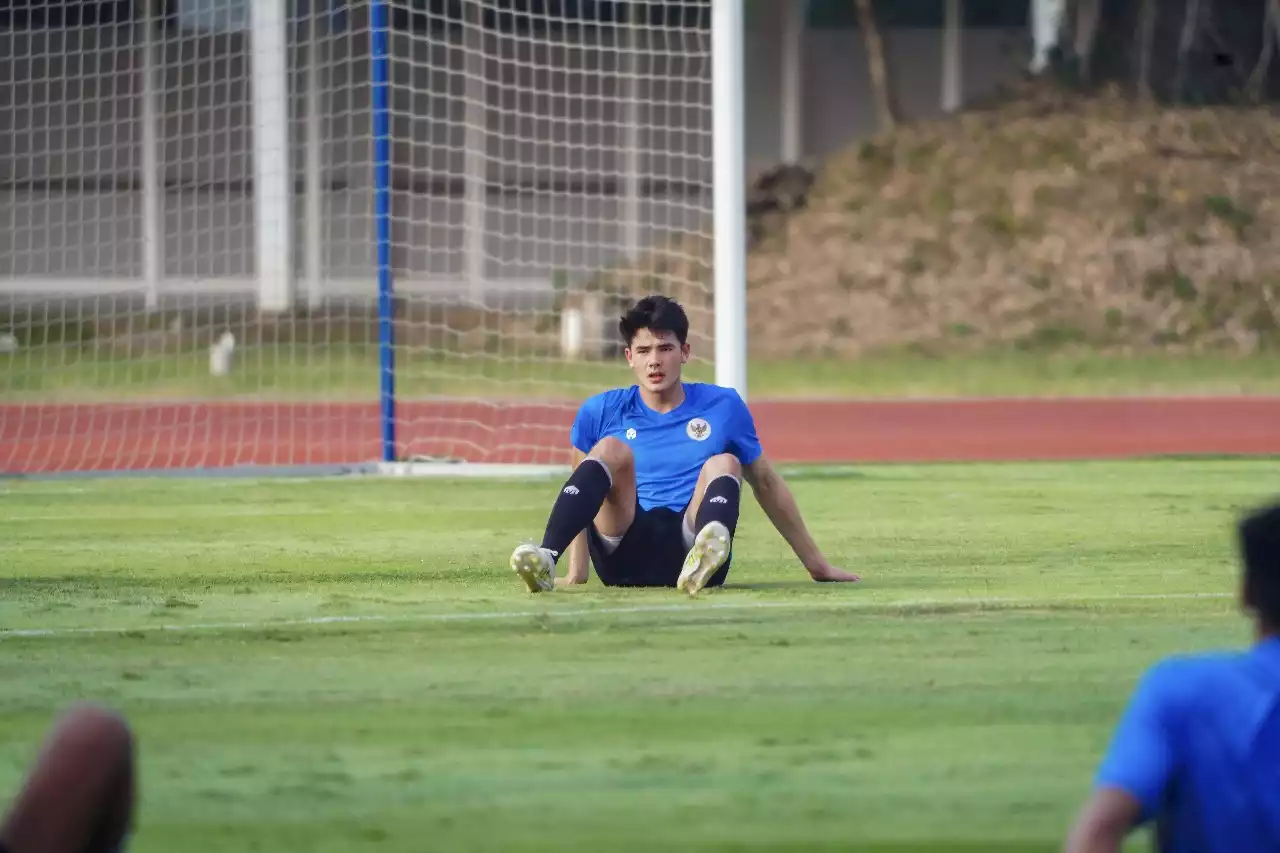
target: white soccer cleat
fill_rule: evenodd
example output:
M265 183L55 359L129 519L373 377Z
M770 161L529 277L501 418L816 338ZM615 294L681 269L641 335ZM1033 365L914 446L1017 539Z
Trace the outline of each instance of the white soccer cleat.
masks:
M711 521L697 533L694 543L687 556L676 586L677 589L685 592L692 597L697 595L712 575L726 562L731 550L731 538L727 527L721 522Z
M555 563L548 551L531 544L522 544L515 549L510 558L511 569L524 581L530 593L535 593L555 590Z

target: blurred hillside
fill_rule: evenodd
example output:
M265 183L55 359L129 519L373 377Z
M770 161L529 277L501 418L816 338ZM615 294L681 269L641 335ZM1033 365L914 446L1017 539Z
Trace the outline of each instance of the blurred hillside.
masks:
M817 167L802 203L769 204L778 188L758 184L748 267L750 346L755 356L838 356L906 346L947 352L1009 344L1031 347L1083 344L1109 351L1215 349L1246 353L1280 339L1280 126L1269 108L1143 106L1113 90L1085 96L1044 84L1024 89L1002 103L949 119L916 123L848 147ZM711 247L705 237L693 237L651 255L636 272L614 271L609 289L632 291L668 289L678 281L702 282L681 296L696 302L709 295Z
M806 207L790 216L774 215L749 258L751 342L760 354L841 353L908 344L951 347L1009 343L1032 345L1079 343L1118 349L1215 348L1249 351L1277 337L1280 327L1280 129L1272 109L1142 107L1111 92L1089 98L1044 90L952 120L923 123L850 147L820 166Z

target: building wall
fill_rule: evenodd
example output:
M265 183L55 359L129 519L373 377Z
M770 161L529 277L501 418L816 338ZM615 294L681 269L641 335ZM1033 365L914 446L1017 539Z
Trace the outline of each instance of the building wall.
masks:
M709 229L711 165L710 33L651 28L625 50L605 41L552 44L526 36L489 35L462 46L438 36L398 34L394 39L395 262L399 288L452 290L465 285L469 222L484 221L484 276L504 286L544 287L551 277L583 275L616 259L631 238L643 246L665 234ZM0 291L133 288L142 273L141 56L139 31L127 25L0 34ZM168 35L163 44L160 140L164 179L164 287L173 293L254 288L249 58L243 33L212 36ZM374 246L367 34L355 19L351 31L324 40L325 279L331 290L373 294ZM822 157L876 128L860 34L850 29L808 32L803 58L805 155ZM776 163L780 149L780 29L767 18L754 24L747 43L747 154L752 171ZM927 28L887 32L891 70L905 114L919 118L939 113L942 33ZM1026 32L982 28L965 35L965 96L980 97L1020 72L1015 48ZM484 159L491 189L479 198L465 195L468 97L488 98ZM628 147L627 79L634 79L642 191L636 230L628 233L623 197ZM301 186L305 53L296 48L291 56L295 171ZM297 199L300 268L303 203ZM482 69L486 84L468 86Z

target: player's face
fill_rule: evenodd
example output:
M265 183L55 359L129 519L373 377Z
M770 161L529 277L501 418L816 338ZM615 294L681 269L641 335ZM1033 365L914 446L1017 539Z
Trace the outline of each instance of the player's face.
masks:
M661 393L680 383L682 366L688 359L690 347L687 343L682 346L672 332L654 333L647 329L641 329L635 335L630 346L626 351L626 356L640 387L654 393Z

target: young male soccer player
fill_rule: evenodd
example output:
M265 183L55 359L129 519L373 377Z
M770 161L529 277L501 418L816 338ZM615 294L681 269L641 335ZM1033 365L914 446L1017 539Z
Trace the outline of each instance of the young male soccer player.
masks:
M675 587L693 596L706 586L720 586L727 576L739 511L740 477L749 481L760 505L815 581L856 581L860 578L831 565L810 536L788 488L763 455L750 411L735 390L708 384L682 382L681 371L690 354L688 319L681 305L662 295L643 298L620 320L619 328L637 384L592 396L580 407L571 430L575 468L554 502L540 547L521 544L511 556L511 566L532 592L550 591L558 584L586 583L589 555L604 585ZM556 578L557 563L567 553L569 569L563 578Z
M1243 561L1242 604L1253 616L1257 640L1250 649L1239 652L1180 656L1158 663L1143 676L1120 722L1098 773L1096 790L1078 817L1065 845L1067 853L1117 853L1131 830L1150 821L1156 825L1157 848L1165 853L1255 853L1280 850L1280 509L1280 504L1247 517L1238 528Z
M0 853L120 853L132 826L135 798L134 737L122 717L93 705L80 705L67 710L54 725L41 752L7 813L0 817Z

